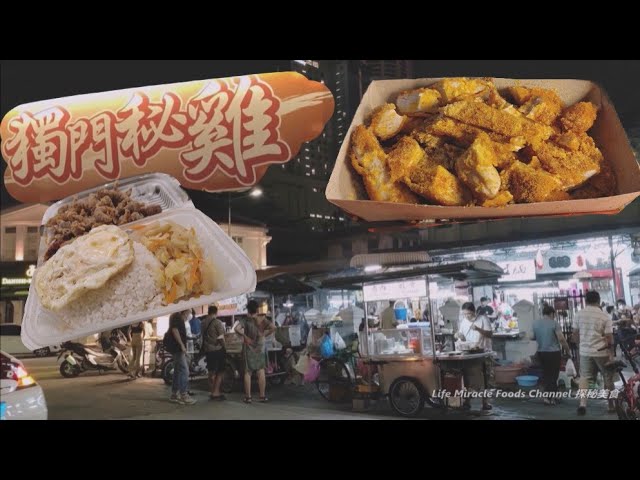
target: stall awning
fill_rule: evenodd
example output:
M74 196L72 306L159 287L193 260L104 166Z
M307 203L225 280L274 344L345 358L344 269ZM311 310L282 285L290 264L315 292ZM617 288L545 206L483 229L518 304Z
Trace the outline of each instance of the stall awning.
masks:
M269 276L263 274L263 278L259 280L256 286L256 291L266 292L273 295L292 295L310 293L314 292L315 288L300 281L292 275L284 273L274 273Z
M640 277L640 267L637 267L628 274L629 277L633 277L637 276Z
M379 271L366 273L362 271L350 272L345 275L328 279L322 282L322 288L332 288L355 289L359 288L364 284L419 277L427 275L434 276L440 276L456 280L466 280L472 283L491 283L504 274L504 270L494 263L486 260L476 260L464 262L429 264L387 268Z

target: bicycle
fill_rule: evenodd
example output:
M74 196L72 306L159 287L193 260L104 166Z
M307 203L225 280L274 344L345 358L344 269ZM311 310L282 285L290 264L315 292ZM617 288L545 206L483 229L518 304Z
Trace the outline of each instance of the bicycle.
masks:
M336 403L347 402L351 401L356 379L356 361L359 356L357 348L357 341L351 347L337 352L332 357L320 359L319 374L315 382L316 387L321 396L327 401Z
M640 371L635 361L635 357L640 356L640 346L636 346L631 350L627 349L624 344L620 344L621 349L624 356L628 361L635 375L628 379L626 379L622 372L626 365L623 361L614 361L609 366L617 371L622 381L623 386L618 393L616 400L616 412L620 420L640 420L640 401L638 397L640 396Z

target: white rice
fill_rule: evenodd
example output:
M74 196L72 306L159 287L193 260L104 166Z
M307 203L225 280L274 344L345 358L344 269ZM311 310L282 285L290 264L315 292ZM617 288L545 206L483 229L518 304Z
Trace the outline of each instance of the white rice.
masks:
M134 260L126 269L113 277L102 287L87 293L59 312L60 318L70 327L74 329L90 325L95 325L98 332L100 325L154 308L161 306L162 297L160 289L156 287L154 277L161 268L161 264L147 248L138 242L134 242Z

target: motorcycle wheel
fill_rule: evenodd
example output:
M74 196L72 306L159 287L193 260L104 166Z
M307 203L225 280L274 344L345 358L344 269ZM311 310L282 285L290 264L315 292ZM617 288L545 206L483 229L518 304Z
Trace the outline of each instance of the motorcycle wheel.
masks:
M632 403L624 391L619 394L616 400L616 409L619 420L640 420L640 411L636 408L632 408Z
M123 356L117 361L117 365L120 371L123 373L127 374L129 370L128 360Z
M66 361L63 361L61 365L59 370L62 376L66 378L70 378L77 377L80 373L80 369L76 366L73 365Z
M173 361L170 361L166 362L162 370L162 377L166 385L172 385L174 369Z

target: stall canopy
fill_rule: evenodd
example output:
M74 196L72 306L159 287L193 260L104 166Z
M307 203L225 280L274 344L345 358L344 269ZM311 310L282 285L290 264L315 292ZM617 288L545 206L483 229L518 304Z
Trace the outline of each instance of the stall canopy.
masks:
M640 277L640 267L638 267L631 271L628 275L630 277Z
M429 275L434 276L440 276L456 280L467 280L473 283L491 283L504 274L504 270L494 263L486 260L476 260L461 262L388 267L372 272L365 272L360 269L353 269L345 274L328 279L322 282L322 288L359 289L363 284L398 279L405 279Z
M266 292L272 295L280 296L281 295L293 295L311 293L315 291L313 287L305 283L300 281L292 275L284 273L273 273L270 277L263 273L256 286L256 291Z

